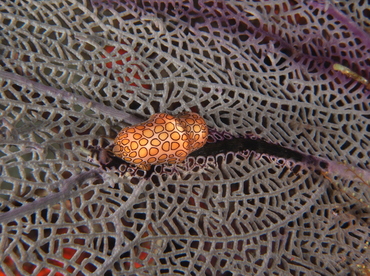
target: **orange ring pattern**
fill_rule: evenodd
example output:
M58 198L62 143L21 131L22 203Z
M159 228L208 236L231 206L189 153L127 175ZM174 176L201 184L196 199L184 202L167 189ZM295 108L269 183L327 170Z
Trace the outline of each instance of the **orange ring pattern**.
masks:
M208 128L204 119L195 113L183 113L177 116L173 116L165 113L158 113L153 115L146 121L138 125L126 127L120 131L114 141L113 153L118 157L145 170L149 170L151 165L164 163L173 164L183 162L190 153L200 148L206 143L208 135Z

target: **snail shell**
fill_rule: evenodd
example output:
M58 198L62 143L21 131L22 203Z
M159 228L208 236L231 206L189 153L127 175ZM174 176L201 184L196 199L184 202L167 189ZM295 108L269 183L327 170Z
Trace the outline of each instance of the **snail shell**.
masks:
M118 134L114 141L113 153L124 160L135 165L144 170L149 170L151 165L164 163L173 164L183 162L190 153L200 148L206 143L208 135L208 128L204 119L195 113L183 113L177 116L173 116L165 113L158 113L153 115L146 121L142 123L122 129Z

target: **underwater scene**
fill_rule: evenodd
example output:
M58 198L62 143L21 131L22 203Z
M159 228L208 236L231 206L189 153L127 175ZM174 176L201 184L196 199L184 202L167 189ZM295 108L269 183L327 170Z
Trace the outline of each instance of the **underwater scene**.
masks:
M365 0L159 0L0 0L0 276L17 275L55 276L112 275L149 275L264 276L273 275L318 276L370 276L370 4Z

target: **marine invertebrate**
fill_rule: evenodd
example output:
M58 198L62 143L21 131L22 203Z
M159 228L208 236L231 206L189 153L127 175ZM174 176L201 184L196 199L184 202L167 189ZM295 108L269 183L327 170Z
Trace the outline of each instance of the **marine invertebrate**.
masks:
M173 164L182 162L192 152L200 148L206 143L208 135L208 128L203 118L195 113L183 113L178 116L174 116L164 113L159 113L151 116L149 120L137 125L124 128L117 136L114 141L113 153L117 156L128 162L136 165L144 170L148 170L152 164L157 164L166 163Z
M333 69L333 64L340 64L370 80L370 39L366 32L370 9L366 1L298 1L278 0L204 1L50 0L46 1L4 0L0 6L0 64L5 74L0 74L0 211L6 215L1 223L0 273L15 275L11 261L21 275L39 275L47 268L50 275L256 275L292 275L329 276L358 274L369 265L369 208L370 188L362 181L369 173L370 94L361 83ZM104 136L110 136L112 126L123 120L129 124L137 124L134 114L141 118L169 110L173 115L189 110L205 114L208 127L218 134L228 133L233 140L223 141L231 146L218 155L207 148L220 143L208 144L171 171L159 166L149 174L139 170L110 167L94 178L79 183L74 176L97 169L78 148L92 146L107 147ZM305 157L300 163L274 161L265 147L259 147L257 153L235 147L237 135L261 140L281 151L290 150ZM284 161L292 157L292 152L287 151Z
M333 69L340 72L346 76L355 80L364 85L366 89L370 90L370 81L365 78L354 72L347 67L337 63L333 65Z

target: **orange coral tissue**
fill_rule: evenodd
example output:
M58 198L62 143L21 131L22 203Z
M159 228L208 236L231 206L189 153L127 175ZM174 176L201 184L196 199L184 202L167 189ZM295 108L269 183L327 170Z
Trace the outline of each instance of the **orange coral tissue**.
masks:
M190 153L200 148L206 143L208 135L208 128L204 119L195 113L183 113L177 116L173 116L165 113L158 113L153 115L146 121L140 124L122 129L117 136L114 141L113 153L117 156L130 163L134 164L140 168L146 170L150 169L151 165L165 163L173 164L183 162Z

